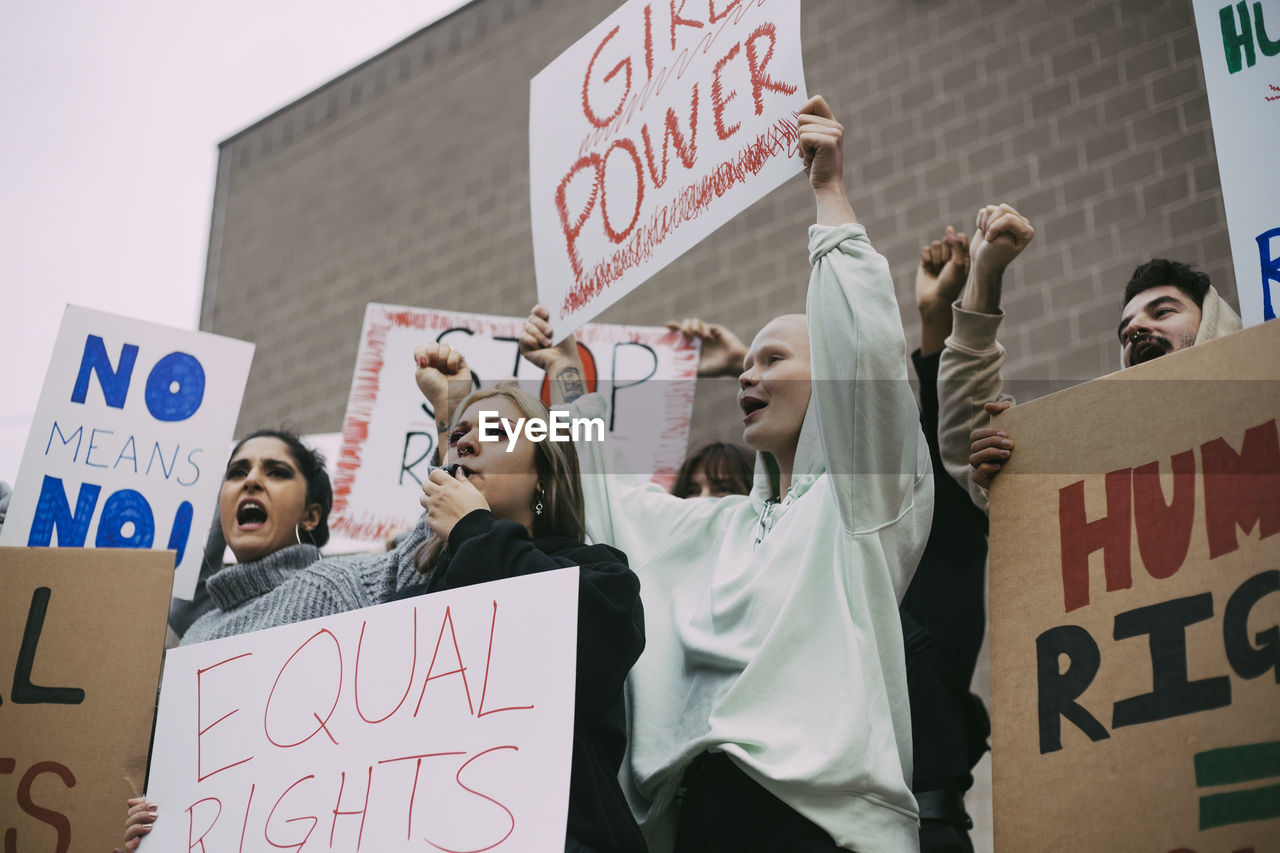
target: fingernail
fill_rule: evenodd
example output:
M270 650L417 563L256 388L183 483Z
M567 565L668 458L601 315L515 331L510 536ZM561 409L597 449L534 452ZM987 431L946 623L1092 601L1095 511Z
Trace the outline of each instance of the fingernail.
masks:
M426 358L421 358L417 360L420 367L425 367L427 366L427 362Z
M1005 439L1001 441L1001 446L1006 448L1010 448L1013 446L1011 441Z

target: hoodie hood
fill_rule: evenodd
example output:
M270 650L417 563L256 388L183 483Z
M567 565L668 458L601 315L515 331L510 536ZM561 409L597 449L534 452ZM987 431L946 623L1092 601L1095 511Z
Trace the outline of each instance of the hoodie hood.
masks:
M1211 284L1203 300L1201 322L1195 341L1195 346L1218 338L1242 329L1242 322L1239 316Z

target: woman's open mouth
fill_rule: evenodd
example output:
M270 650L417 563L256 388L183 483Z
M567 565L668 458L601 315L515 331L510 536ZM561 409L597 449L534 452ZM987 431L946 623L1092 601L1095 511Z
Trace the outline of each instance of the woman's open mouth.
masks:
M264 507L258 500L248 499L243 501L238 505L236 515L236 523L239 528L247 530L258 529L265 525L268 518L268 514Z

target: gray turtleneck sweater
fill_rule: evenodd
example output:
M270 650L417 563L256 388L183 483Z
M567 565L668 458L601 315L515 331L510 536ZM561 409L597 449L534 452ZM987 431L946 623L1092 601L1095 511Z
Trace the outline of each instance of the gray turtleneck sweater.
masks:
M181 639L182 646L237 635L370 606L389 600L398 589L421 579L414 566L413 554L430 533L424 515L416 528L391 552L323 558L312 545L295 545L280 550L261 560L227 566L208 578L207 589L217 607L194 622Z

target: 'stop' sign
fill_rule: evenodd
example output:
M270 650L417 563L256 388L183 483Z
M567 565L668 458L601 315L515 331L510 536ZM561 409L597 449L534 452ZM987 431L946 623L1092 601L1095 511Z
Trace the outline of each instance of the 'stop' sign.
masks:
M805 100L798 3L791 0L681 0L669 3L631 0L557 58L531 81L530 130L531 210L539 301L548 306L558 335L576 330L759 198L802 169L797 153L796 113Z
M158 548L177 552L174 595L191 597L200 567L204 532L209 528L228 447L237 418L253 352L252 344L203 333L181 330L73 306L67 307L27 441L0 545L26 546Z

